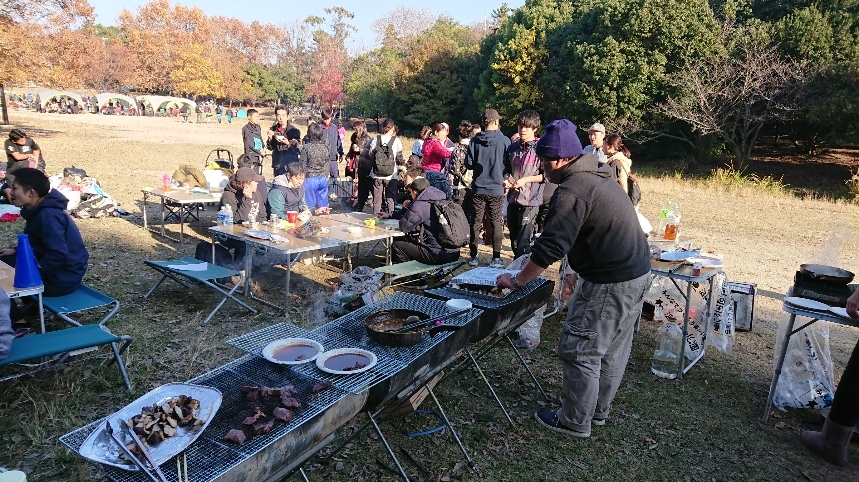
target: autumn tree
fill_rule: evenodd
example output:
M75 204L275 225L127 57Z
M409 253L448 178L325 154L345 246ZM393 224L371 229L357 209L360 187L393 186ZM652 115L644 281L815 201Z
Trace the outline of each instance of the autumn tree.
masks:
M420 34L434 25L439 17L426 8L421 9L402 6L398 7L372 22L371 29L375 33L377 43L386 47L402 51L406 50L411 43L415 41Z
M188 48L179 54L176 61L174 70L170 74L170 79L176 92L196 98L200 96L207 97L223 97L223 76L216 68L213 61L204 55L202 46L192 43Z
M307 72L306 87L306 93L317 101L328 105L341 104L343 100L343 85L345 80L344 69L346 65L347 56L345 41L355 29L348 21L355 17L353 13L341 7L325 8L327 18L312 16L305 20L317 29L312 34L313 40L312 68ZM327 25L328 31L321 27Z

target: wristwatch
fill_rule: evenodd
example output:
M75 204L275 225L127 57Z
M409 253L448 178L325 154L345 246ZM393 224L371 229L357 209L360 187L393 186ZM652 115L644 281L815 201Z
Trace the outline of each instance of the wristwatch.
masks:
M516 275L511 276L511 280L514 285L517 289L522 287L521 286L517 280Z

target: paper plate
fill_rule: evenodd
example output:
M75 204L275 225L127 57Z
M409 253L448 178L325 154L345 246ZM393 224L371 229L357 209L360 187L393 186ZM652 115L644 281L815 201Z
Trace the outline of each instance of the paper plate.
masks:
M267 240L271 239L271 232L263 230L258 230L246 229L242 233L250 237Z
M376 355L369 351L357 348L341 348L328 351L319 355L316 359L316 363L317 367L324 372L339 375L351 375L361 373L371 369L377 364L377 359ZM364 367L354 370L340 370L327 367L326 362L330 359L346 355L357 355L370 360Z
M700 250L688 251L684 251L680 251L664 252L660 254L660 260L665 261L683 261L692 258L698 257L700 253Z
M833 313L843 318L849 319L854 321L858 321L857 320L853 320L847 313L847 312L846 308L840 307L829 307L829 310Z
M265 359L275 364L290 365L297 365L307 363L315 360L318 356L324 352L323 346L319 343L313 340L305 338L286 338L273 341L261 350L261 354ZM300 360L294 359L292 360L276 358L276 353L280 348L299 347L309 347L317 352Z
M790 305L797 307L815 311L826 311L830 310L830 306L824 303L818 301L805 298L797 297L785 297L784 302Z

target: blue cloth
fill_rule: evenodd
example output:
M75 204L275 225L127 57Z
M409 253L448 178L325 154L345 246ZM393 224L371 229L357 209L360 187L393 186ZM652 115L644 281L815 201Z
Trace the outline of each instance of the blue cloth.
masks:
M305 201L308 207L312 209L319 207L326 207L329 205L328 198L328 176L318 176L314 177L307 177L304 183L305 197Z
M30 243L39 265L40 272L45 285L66 286L73 290L79 286L86 271L89 255L84 245L80 232L69 214L65 212L69 200L53 188L44 199L34 208L21 210L21 215L27 222L24 233L28 234Z

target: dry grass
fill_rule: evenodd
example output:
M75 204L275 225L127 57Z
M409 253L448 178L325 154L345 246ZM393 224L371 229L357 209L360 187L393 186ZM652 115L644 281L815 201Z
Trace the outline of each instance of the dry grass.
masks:
M793 273L801 262L820 261L859 269L859 208L854 204L808 201L762 192L756 186L712 187L671 177L642 178L643 213L652 219L669 200L682 206L684 234L723 255L731 280L757 283L760 290L753 333L739 333L731 357L712 351L681 383L658 380L648 371L657 327L644 322L610 421L589 440L574 440L539 429L531 416L540 398L508 349L498 349L483 365L518 425L511 431L484 388L471 373L446 381L438 392L486 480L631 480L854 480L858 462L854 451L847 469L834 468L809 455L799 443L798 431L819 426L814 412L777 413L767 428L758 425L770 379L775 328L783 319L778 296L791 282ZM124 391L115 368L86 363L3 385L0 408L0 466L25 470L33 481L100 480L97 472L57 442L61 435L113 411L152 388L166 382L185 380L241 355L223 343L228 338L281 321L272 311L251 317L228 304L208 326L199 324L215 298L168 284L149 301L141 298L156 279L141 261L193 255L193 244L181 248L139 228L138 217L78 221L93 260L85 281L123 302L121 311L110 323L112 331L136 337L126 356L135 393ZM161 176L183 163L202 166L209 151L222 145L239 152L241 125L186 125L171 119L42 115L12 112L12 121L32 134L44 149L50 172L69 165L84 167L130 212L140 215L140 187L159 184ZM446 432L410 440L398 434L401 423L408 429L427 428L432 421L414 417L383 427L397 446L405 447L433 473L441 476L453 470L461 457ZM375 466L376 457L385 457L377 440L367 432L342 457L342 470L310 466L312 480L395 480ZM546 389L556 395L561 389L560 366L554 354L562 319L558 315L545 322L542 343L529 357ZM326 297L337 275L327 268L300 266L297 291L303 300ZM832 354L840 373L856 338L851 329L832 328ZM289 312L291 321L309 325L316 315L310 304L299 303ZM275 274L260 281L268 297L281 297ZM21 224L0 226L7 246ZM453 479L480 479L464 467ZM205 239L205 228L195 225L196 236Z

